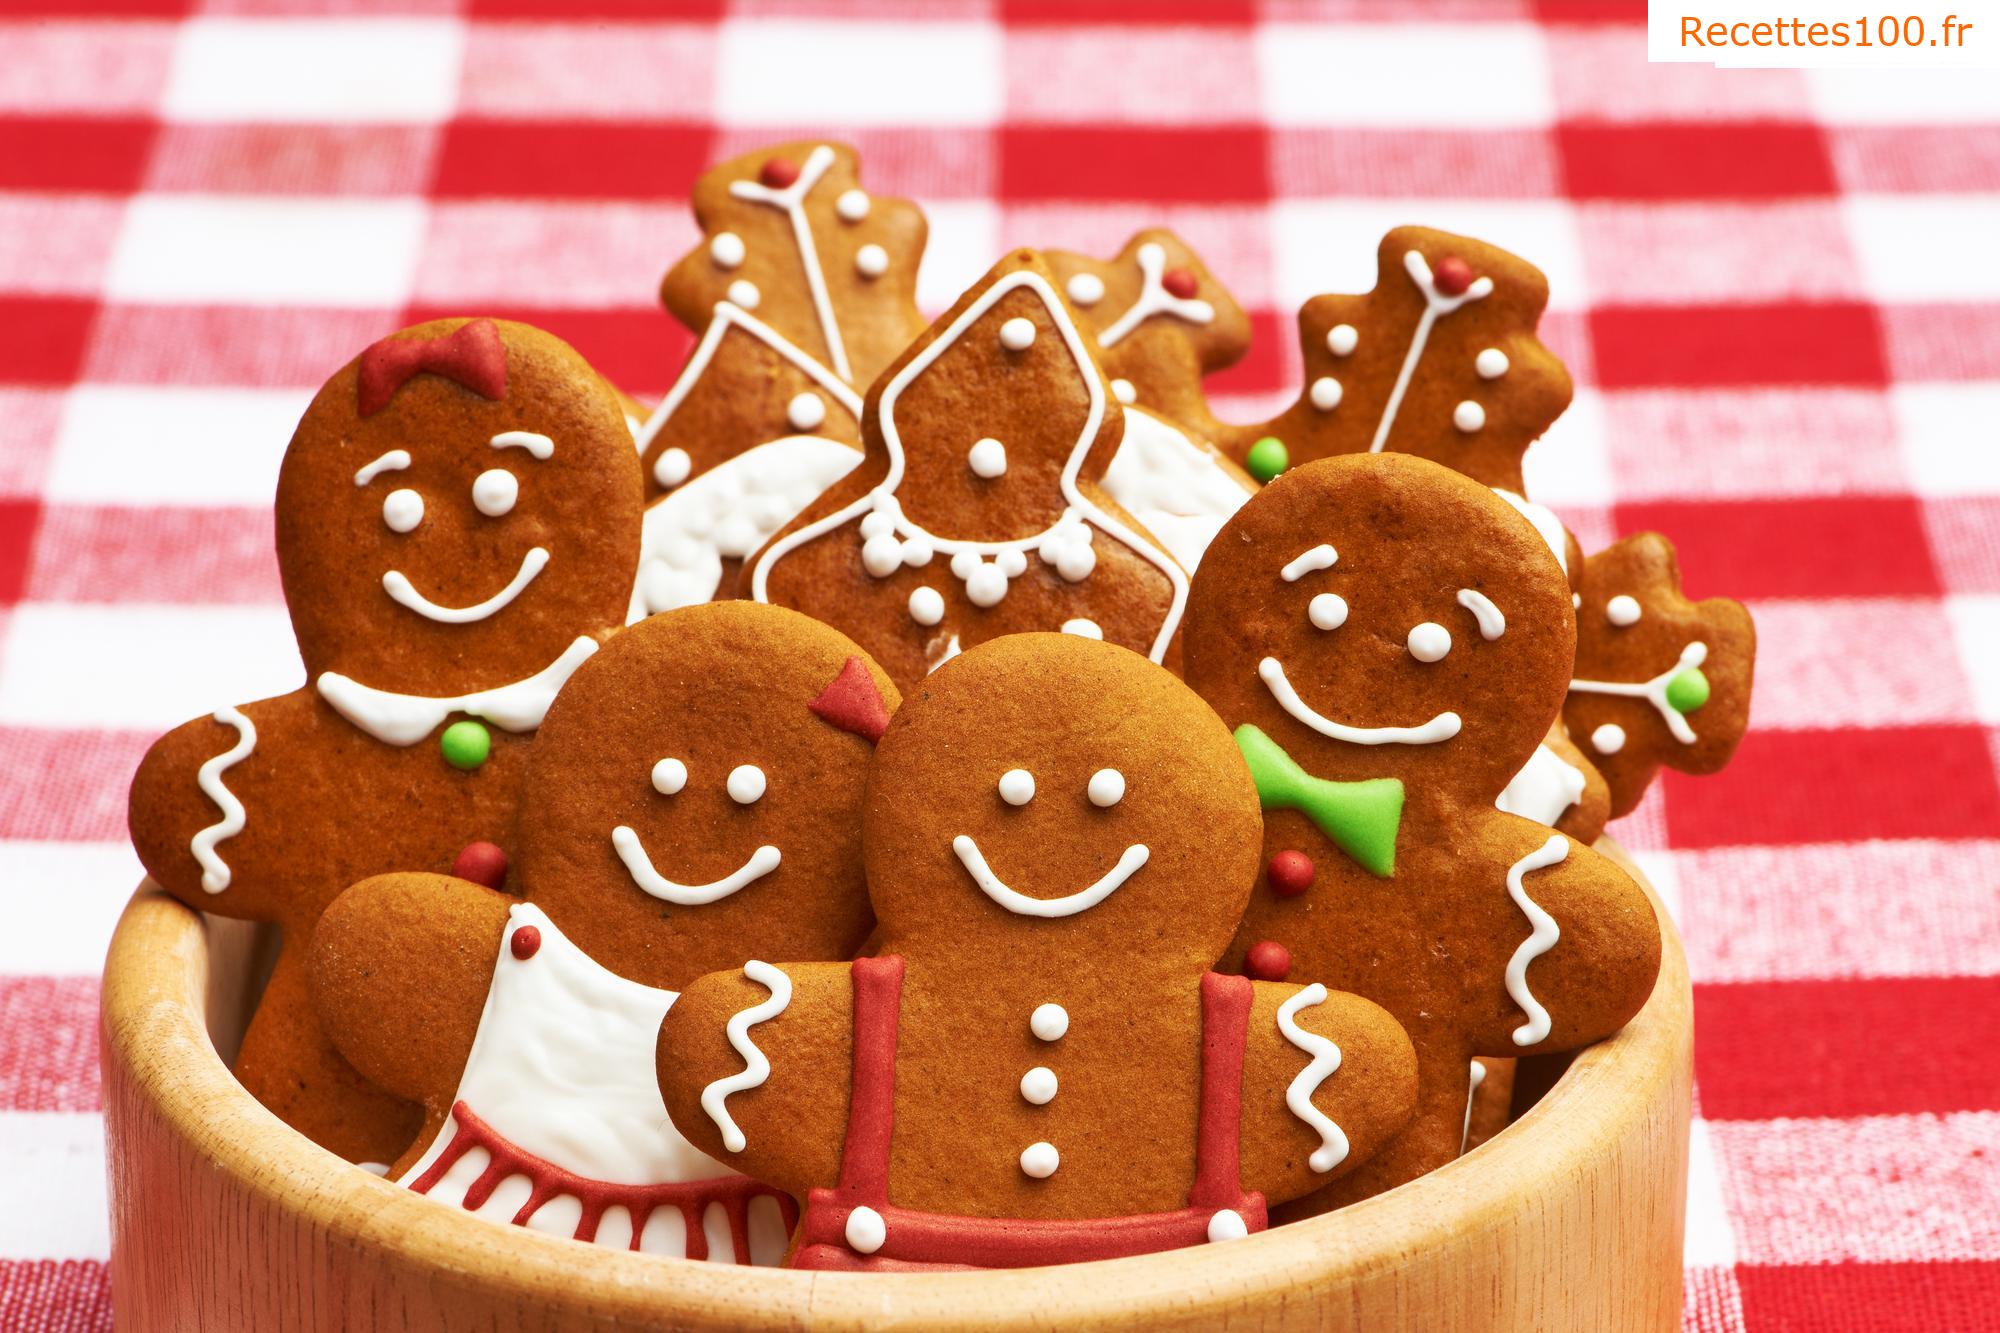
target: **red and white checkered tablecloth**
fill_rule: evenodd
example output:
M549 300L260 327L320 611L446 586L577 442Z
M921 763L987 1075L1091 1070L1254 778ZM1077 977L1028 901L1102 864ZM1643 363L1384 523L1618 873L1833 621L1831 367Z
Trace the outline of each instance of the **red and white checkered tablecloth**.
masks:
M1649 526L1678 540L1689 590L1749 602L1763 639L1752 731L1726 775L1667 779L1615 834L1637 851L1681 919L1696 981L1698 1099L1686 1258L1689 1329L2000 1329L2000 306L2000 75L1649 66L1635 3L1066 3L1062 0L674 3L669 0L285 0L10 0L0 12L0 1034L0 1328L100 1327L109 1324L95 980L112 921L140 872L124 841L124 786L149 739L190 715L294 688L300 677L275 574L270 503L280 452L314 387L368 340L435 313L503 313L552 328L635 393L660 393L690 341L654 304L660 272L696 238L684 196L702 164L790 134L839 134L860 146L870 188L921 199L933 222L920 296L940 310L1008 244L1112 251L1132 229L1161 221L1182 231L1255 314L1256 348L1220 381L1224 412L1247 420L1293 391L1292 309L1312 292L1366 288L1381 231L1424 221L1496 241L1544 267L1554 292L1545 337L1577 374L1577 403L1531 456L1530 486L1593 546Z

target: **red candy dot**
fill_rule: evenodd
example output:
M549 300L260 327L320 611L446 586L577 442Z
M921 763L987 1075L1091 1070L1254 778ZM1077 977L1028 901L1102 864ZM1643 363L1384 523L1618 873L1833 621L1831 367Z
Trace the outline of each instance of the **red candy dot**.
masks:
M1297 850L1286 850L1273 855L1267 866L1267 877L1272 889L1278 896L1288 898L1304 893L1312 884L1315 871L1313 864L1309 858Z
M1168 271L1162 276L1161 285L1171 295L1179 299L1191 299L1198 289L1197 279L1188 269L1177 268Z
M474 882L496 890L504 888L508 870L508 860L503 850L491 842L477 841L465 846L452 863L451 874L456 877Z
M759 176L760 182L768 188L782 190L793 184L799 177L801 169L798 164L785 157L772 157L763 164Z
M533 957L541 945L541 937L538 927L527 925L515 930L510 941L511 951L516 959L524 961Z
M1433 271L1433 282L1437 290L1445 295L1454 296L1462 294L1469 288L1475 277L1466 261L1452 255L1439 261Z
M1289 952L1282 944L1266 940L1250 946L1245 957L1245 971L1253 979L1267 981L1281 981L1288 975L1291 964Z

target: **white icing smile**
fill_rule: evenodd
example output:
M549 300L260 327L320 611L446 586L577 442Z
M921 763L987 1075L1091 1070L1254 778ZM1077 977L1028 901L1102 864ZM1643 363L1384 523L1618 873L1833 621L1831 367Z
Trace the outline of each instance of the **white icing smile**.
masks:
M1461 721L1456 712L1442 712L1418 727L1358 727L1332 721L1305 703L1291 684L1281 663L1274 657L1265 657L1259 664L1258 673L1272 695L1290 716L1319 733L1332 739L1363 745L1399 744L1432 744L1450 739L1460 733Z
M670 880L658 873L635 831L627 825L613 828L611 839L615 849L635 885L650 896L679 906L690 907L709 904L731 895L777 868L781 860L780 849L768 844L758 847L745 862L729 875L707 884L689 885Z
M1147 846L1138 843L1127 847L1112 870L1087 888L1054 899L1040 899L1027 896L1003 883L991 870L972 837L960 834L953 839L953 849L973 880L988 897L1007 910L1020 915L1047 918L1061 918L1078 914L1100 904L1148 862L1150 854Z
M393 601L433 621L448 624L466 624L486 619L511 603L549 564L550 554L544 547L534 547L527 552L511 581L497 593L474 605L454 608L439 605L418 592L407 576L398 570L389 570L382 575L382 586Z

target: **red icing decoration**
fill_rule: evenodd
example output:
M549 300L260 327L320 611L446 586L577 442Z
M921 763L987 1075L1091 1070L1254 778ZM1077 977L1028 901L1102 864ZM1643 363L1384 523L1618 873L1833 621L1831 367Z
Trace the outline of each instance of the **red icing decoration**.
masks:
M524 925L514 931L510 941L510 947L515 959L526 961L531 958L538 952L541 942L540 930L532 925Z
M1305 854L1296 850L1285 850L1273 855L1267 866L1267 877L1272 889L1278 896L1288 898L1304 893L1312 884L1315 872L1314 864Z
M1167 271L1162 275L1161 284L1163 289L1176 298L1185 300L1193 298L1198 289L1197 279L1188 269L1176 268Z
M801 169L798 164L785 157L775 156L764 162L759 174L759 181L767 187L776 190L782 190L792 185L800 177Z
M894 1101L894 1064L904 963L897 955L854 961L854 1034L852 1091L838 1187L811 1191L791 1267L812 1270L914 1271L1032 1266L1118 1257L1206 1243L1210 1220L1219 1209L1234 1209L1253 1233L1268 1225L1263 1195L1240 1189L1239 1158L1242 1071L1253 988L1246 979L1209 973L1203 976L1203 1068L1194 1182L1186 1209L1153 1214L1083 1219L1019 1219L952 1216L893 1206L886 1199ZM874 1254L860 1255L845 1242L846 1219L860 1205L872 1208L884 1218L887 1239Z
M1287 948L1273 941L1265 940L1252 945L1247 952L1245 960L1245 970L1250 977L1263 981L1281 981L1289 974L1291 959Z
M1450 256L1438 261L1433 270L1433 284L1440 293L1450 296L1462 295L1473 282L1474 276L1468 264L1457 256Z
M592 1242L604 1213L613 1206L625 1206L633 1224L629 1249L637 1252L646 1222L658 1207L676 1207L683 1215L687 1259L706 1260L709 1251L701 1220L709 1203L722 1203L727 1216L737 1264L749 1264L747 1213L750 1202L761 1195L777 1200L788 1231L797 1223L797 1206L790 1196L741 1175L682 1182L667 1182L644 1185L619 1185L582 1177L514 1145L459 1101L451 1108L455 1128L451 1140L423 1174L408 1185L413 1192L427 1194L463 1156L475 1146L487 1149L491 1161L466 1192L461 1206L470 1212L481 1207L504 1180L516 1174L528 1176L533 1191L511 1220L522 1227L551 1199L564 1195L577 1198L583 1207L573 1238Z
M834 679L808 705L810 711L833 726L860 735L872 744L879 740L889 721L889 714L879 690L860 657L850 656Z
M359 416L366 418L381 410L410 378L421 372L439 375L492 401L504 398L506 385L506 356L499 330L491 319L472 319L448 335L428 339L384 338L360 354L357 379Z
M505 883L508 871L508 860L503 850L494 843L483 841L476 841L466 845L459 853L452 864L450 872L454 877L474 882L495 890L501 890Z

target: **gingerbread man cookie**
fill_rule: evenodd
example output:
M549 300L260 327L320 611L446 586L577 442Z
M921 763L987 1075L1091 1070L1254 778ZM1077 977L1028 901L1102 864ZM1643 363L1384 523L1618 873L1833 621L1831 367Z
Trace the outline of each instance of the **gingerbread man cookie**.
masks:
M863 830L869 889L880 923L875 956L851 963L752 965L693 983L662 1026L660 1083L673 1122L702 1150L808 1199L792 1265L818 1269L1009 1267L1108 1257L1240 1237L1264 1226L1266 1201L1294 1197L1354 1166L1403 1123L1413 1098L1413 1055L1400 1029L1373 1004L1317 986L1263 984L1208 971L1226 944L1257 868L1256 793L1224 727L1188 688L1131 651L1071 636L1029 633L971 649L935 673L889 725L871 769Z
M390 1171L405 1186L485 1216L623 1248L770 1263L784 1254L796 1211L789 1197L749 1181L691 1146L668 1122L656 1091L655 1052L660 1022L686 980L758 955L844 960L860 945L871 924L861 862L860 814L868 757L898 697L879 671L839 633L790 611L733 601L666 613L621 633L571 679L531 746L517 831L514 882L527 902L445 875L401 873L369 878L341 895L322 917L313 944L313 996L332 1040L367 1076L424 1107L424 1130Z
M327 382L307 411L284 456L277 495L277 547L286 600L309 682L302 690L186 723L152 746L131 786L129 817L133 842L151 877L191 907L280 925L285 944L235 1065L243 1084L295 1128L350 1159L387 1161L407 1144L418 1120L409 1105L366 1084L329 1046L307 1005L304 946L323 907L350 882L399 867L444 870L468 842L507 842L529 737L565 679L623 619L638 545L641 481L619 400L579 355L557 339L523 325L480 319L425 323L376 343Z
M1101 483L1126 423L1084 334L1039 256L1020 250L1005 259L897 360L870 391L863 417L866 459L747 561L743 584L750 597L805 611L843 630L864 646L903 689L958 651L1003 634L1057 629L1121 644L1164 662L1174 648L1187 584L1181 565L1107 495Z
M1728 763L1747 725L1755 655L1755 629L1743 605L1723 597L1694 602L1682 595L1674 546L1658 533L1640 533L1626 538L1585 561L1579 605L1577 655L1564 716L1570 735L1580 741L1609 784L1611 815L1624 815L1636 806L1660 765L1696 775L1716 772Z
M1404 1023L1418 1052L1421 1085L1413 1124L1358 1173L1294 1206L1303 1215L1407 1181L1457 1155L1463 1142L1471 1058L1569 1050L1617 1031L1651 994L1660 952L1659 926L1646 894L1615 864L1564 835L1495 808L1495 799L1548 733L1566 691L1576 643L1570 588L1544 540L1489 488L1422 458L1387 454L1337 457L1295 468L1265 488L1221 531L1193 583L1186 643L1186 677L1232 728L1250 764L1265 811L1265 869L1225 962L1256 977L1312 979L1374 999Z

